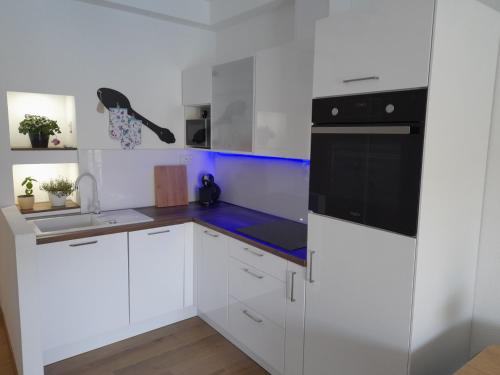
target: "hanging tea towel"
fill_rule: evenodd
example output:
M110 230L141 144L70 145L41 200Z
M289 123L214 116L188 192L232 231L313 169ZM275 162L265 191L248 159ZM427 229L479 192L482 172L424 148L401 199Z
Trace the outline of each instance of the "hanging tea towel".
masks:
M120 141L122 149L127 150L134 149L136 145L140 145L142 136L142 122L129 115L126 108L109 108L109 135L111 139L118 140Z

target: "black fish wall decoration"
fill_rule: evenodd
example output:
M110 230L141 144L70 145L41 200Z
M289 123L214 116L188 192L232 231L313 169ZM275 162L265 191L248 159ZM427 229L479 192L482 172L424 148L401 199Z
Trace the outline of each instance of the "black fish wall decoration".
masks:
M169 129L163 128L151 122L133 109L128 98L120 92L116 90L108 88L101 88L97 90L97 95L100 101L106 109L114 108L118 107L126 109L129 115L134 117L139 120L159 137L160 140L169 144L174 143L176 140L174 134Z

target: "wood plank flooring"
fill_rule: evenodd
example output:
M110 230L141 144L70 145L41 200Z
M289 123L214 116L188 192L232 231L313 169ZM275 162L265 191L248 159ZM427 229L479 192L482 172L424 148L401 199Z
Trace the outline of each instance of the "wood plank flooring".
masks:
M218 375L222 374L253 375L269 374L211 327L200 319L196 317L101 348L45 367L45 375L178 375Z
M0 310L0 375L17 375L17 370L16 372L15 363L11 351L8 339L8 337L3 317L3 316Z

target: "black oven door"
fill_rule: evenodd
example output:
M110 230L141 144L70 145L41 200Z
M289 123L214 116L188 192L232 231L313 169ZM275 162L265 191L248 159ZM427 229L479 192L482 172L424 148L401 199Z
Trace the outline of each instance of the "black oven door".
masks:
M383 125L371 124L367 126L314 126L312 134L309 208L312 212L355 222L410 236L416 236L419 200L423 142L423 128L417 125L399 124Z

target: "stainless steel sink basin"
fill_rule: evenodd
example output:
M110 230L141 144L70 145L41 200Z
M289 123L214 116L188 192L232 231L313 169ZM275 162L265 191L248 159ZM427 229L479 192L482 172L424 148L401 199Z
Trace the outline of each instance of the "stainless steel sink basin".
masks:
M153 221L153 219L132 209L123 210L109 211L99 214L86 214L66 215L32 220L37 237L40 237L77 231L123 225Z

